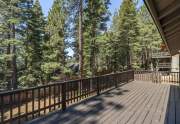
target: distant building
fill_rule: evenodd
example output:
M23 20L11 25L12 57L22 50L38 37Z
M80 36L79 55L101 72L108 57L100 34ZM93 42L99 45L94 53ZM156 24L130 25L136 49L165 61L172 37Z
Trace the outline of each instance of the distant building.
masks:
M172 67L171 68L172 64L172 59L171 55L167 52L157 52L152 54L152 58L155 64L154 65L155 69L159 71L170 71Z
M173 56L172 55L171 66L171 71L174 72L179 72L179 55L178 54Z
M152 58L155 62L156 64L154 65L156 70L161 71L166 71L179 72L179 56L178 54L173 56L172 56L167 52L157 52L152 54Z

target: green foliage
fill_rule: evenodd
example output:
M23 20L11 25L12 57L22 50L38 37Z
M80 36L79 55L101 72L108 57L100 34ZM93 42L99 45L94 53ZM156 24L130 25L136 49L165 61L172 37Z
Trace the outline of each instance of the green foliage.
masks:
M120 8L118 12L116 12L113 18L113 24L111 28L112 34L111 36L113 36L111 39L112 43L111 46L113 51L111 51L111 53L113 57L111 61L111 64L114 71L119 71L117 70L125 69L125 67L128 67L133 64L133 60L134 60L133 56L136 56L136 47L138 44L138 38L139 30L137 16L137 12L135 4L132 0L124 0L122 3Z
M67 14L68 14L65 7L65 1L61 0L55 0L52 8L49 13L48 18L46 29L47 38L45 43L44 44L43 59L42 70L44 73L46 82L47 82L53 78L54 79L58 79L60 73L64 73L65 63L66 54L65 51L65 42L67 26L66 27Z
M26 70L25 71L22 75L19 80L24 84L27 84L27 86L34 86L39 83L41 83L42 75L41 67L42 59L42 44L44 41L44 31L45 21L43 16L42 9L40 5L39 0L36 0L33 6L27 8L28 11L29 9L29 13L30 15L27 22L27 27L26 29L27 33L26 37L27 39L25 42L25 57L26 61L25 66Z
M84 8L84 30L84 67L85 73L88 75L95 75L95 74L97 71L97 56L99 49L98 51L97 41L96 43L98 36L100 36L103 32L103 31L107 30L107 25L106 23L109 19L109 12L108 7L110 3L110 1L108 0L100 0L96 1L92 0L86 0L85 3L87 7Z
M13 88L17 88L17 55L18 57L16 49L17 47L21 47L22 43L22 42L18 36L20 35L19 32L18 28L20 24L21 20L19 13L21 13L21 9L20 9L19 5L21 1L19 0L12 1L8 0L0 0L0 42L0 51L1 53L0 58L1 67L0 72L2 75L0 79L0 85L4 87L1 88L9 88L7 89Z
M17 84L20 87L29 87L36 86L59 80L65 80L72 77L77 76L79 53L79 44L78 40L79 36L79 12L80 0L54 0L54 3L47 17L47 22L43 15L39 0L0 0L0 88L7 89L17 88ZM135 68L143 68L148 69L151 62L151 54L154 50L158 50L161 40L157 30L147 10L144 5L138 10L136 8L136 0L123 0L119 10L114 15L110 29L107 28L107 24L110 14L109 10L110 0L83 0L83 18L82 22L83 34L83 50L84 76L95 76L101 72L101 74L119 71L127 69L131 65ZM71 47L73 50L75 55L72 57L68 57L67 50ZM76 71L73 74L73 69ZM73 68L72 65L76 65Z
M140 29L139 42L140 46L139 47L139 54L138 52L140 67L142 67L146 69L148 69L150 68L150 64L152 60L151 61L151 56L152 52L156 51L160 49L160 45L162 42L162 40L154 23L145 5L143 5L140 9L138 13L138 20Z

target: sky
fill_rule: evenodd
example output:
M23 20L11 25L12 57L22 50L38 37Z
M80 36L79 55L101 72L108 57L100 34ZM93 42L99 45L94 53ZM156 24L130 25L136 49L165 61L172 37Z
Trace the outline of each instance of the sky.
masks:
M115 11L118 10L123 0L111 0L111 5L109 7L111 14L110 21L108 22L108 26L109 28L112 23L112 17ZM54 0L40 0L41 5L43 10L43 12L46 17L48 16L48 13L50 9L52 6ZM139 0L138 7L142 5L143 4L143 0ZM71 49L68 49L69 55L72 56L73 52Z
M43 11L46 17L48 14L49 9L53 6L52 5L54 0L40 0L41 5L43 9ZM122 0L111 0L110 10L112 14L113 13L114 13L116 9L118 9L119 8L121 3L122 3Z
M122 0L111 0L111 5L109 7L111 14L111 18L109 23L108 23L110 26L112 19L112 17L115 11L118 10L122 2ZM41 5L43 10L44 15L47 16L48 14L48 12L52 6L54 0L40 0ZM141 6L143 4L143 0L139 0L139 2L138 6Z

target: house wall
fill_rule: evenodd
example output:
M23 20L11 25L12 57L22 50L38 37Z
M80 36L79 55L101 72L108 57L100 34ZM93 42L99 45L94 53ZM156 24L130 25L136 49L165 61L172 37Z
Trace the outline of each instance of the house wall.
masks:
M172 61L171 65L172 67L171 71L174 72L179 72L179 55L178 54L173 56L172 57Z

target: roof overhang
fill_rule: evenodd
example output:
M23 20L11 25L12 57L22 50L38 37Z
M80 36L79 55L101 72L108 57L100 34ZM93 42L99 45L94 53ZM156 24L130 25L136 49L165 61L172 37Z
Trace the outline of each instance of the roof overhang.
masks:
M160 33L160 34L168 49L172 56L173 55L178 54L180 49L180 0L144 0L145 3L156 25Z

